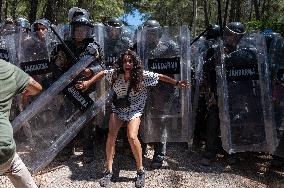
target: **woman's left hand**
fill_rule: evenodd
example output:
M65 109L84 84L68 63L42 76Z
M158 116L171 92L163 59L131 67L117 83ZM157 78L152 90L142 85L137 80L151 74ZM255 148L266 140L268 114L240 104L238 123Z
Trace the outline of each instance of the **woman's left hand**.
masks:
M186 80L182 80L178 82L177 87L181 89L188 88L190 87L190 83Z

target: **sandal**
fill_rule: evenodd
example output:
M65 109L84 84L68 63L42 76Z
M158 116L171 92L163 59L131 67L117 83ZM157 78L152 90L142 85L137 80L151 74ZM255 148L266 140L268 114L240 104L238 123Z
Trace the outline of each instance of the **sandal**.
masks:
M107 170L103 172L105 173L104 174L103 176L99 181L101 187L110 187L111 183L111 180L113 173Z
M144 187L145 183L145 170L139 170L138 169L135 183L135 187L137 188L141 188Z

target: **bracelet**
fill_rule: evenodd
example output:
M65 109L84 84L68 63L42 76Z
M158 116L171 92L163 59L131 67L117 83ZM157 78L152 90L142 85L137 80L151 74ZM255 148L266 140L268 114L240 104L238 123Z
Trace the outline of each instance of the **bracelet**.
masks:
M176 82L175 86L179 86L178 85L180 82L181 81L176 81Z

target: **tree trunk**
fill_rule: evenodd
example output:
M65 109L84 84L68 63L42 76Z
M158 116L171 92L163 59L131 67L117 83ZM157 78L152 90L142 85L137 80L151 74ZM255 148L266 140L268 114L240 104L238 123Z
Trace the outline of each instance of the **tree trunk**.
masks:
M242 4L241 0L236 0L235 8L236 7L235 21L240 21L241 20L242 10L241 12Z
M196 35L196 31L197 19L197 0L193 0L193 21L192 30L192 34L195 38Z
M235 10L236 12L236 1L234 0L232 0L231 3L230 11L229 22L235 21L235 17L236 13Z
M17 2L18 4L17 0L12 0L11 5L11 17L14 19L16 19L16 14Z
M32 23L36 20L37 14L38 4L38 0L32 0L28 1L30 2L30 11L28 17L30 23Z
M0 23L2 19L2 6L3 2L4 1L0 0Z
M259 7L258 0L253 0L254 7L255 11L256 20L260 20Z
M46 8L45 12L44 17L45 18L51 22L52 23L56 22L55 21L54 8L52 7L56 6L53 4L55 4L54 0L47 0L46 4Z
M9 5L7 0L6 0L5 4L4 15L5 20L6 19L8 15L8 5Z
M204 0L203 2L204 16L204 21L205 19L204 23L205 23L204 27L207 28L209 24L208 8L207 0Z
M226 0L225 8L224 13L223 27L221 28L224 28L226 26L228 13L228 9L230 1L231 0Z
M253 6L252 2L250 2L250 7L249 20L253 19L252 18L252 14Z
M218 14L217 18L218 18L217 24L218 23L220 27L221 35L223 33L222 30L223 32L222 21L222 7L221 0L217 0Z
M263 16L265 14L266 8L266 0L263 0L263 2L261 10L261 15Z
M83 6L83 0L78 0L78 3L77 1L76 6L81 7ZM95 4L94 2L93 4Z

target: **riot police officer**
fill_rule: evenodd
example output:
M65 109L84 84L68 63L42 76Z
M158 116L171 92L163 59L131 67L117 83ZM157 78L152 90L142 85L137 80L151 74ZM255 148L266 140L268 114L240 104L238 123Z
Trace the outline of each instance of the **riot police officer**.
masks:
M4 23L1 30L1 35L7 35L11 34L15 32L14 23L13 19L11 18L7 18L4 22Z
M32 32L36 32L38 36L38 37L41 41L45 40L45 37L49 29L50 23L48 20L44 19L41 19L37 20L32 24L31 29L32 27Z
M15 25L17 28L18 29L22 31L22 32L26 32L30 31L30 24L29 22L26 18L20 17L15 20Z
M218 124L218 118L214 112L212 103L214 98L214 105L216 106L216 71L215 73L217 39L220 37L220 26L215 24L209 26L203 38L200 38L195 51L199 52L194 52L194 49L192 52L199 54L204 61L197 61L197 63L205 63L201 66L196 64L193 70L195 75L200 75L200 78L194 77L195 81L195 94L194 104L196 104L196 112L195 123L194 136L193 143L195 147L200 148L202 141L206 141L210 137L207 133L207 130L211 128L214 130L214 135L210 135L216 138L216 130L219 130ZM216 120L213 125L209 124L208 117L212 116L213 113L215 117L212 119ZM206 148L210 148L213 146L209 146L209 140ZM194 71L201 71L201 73L197 73ZM197 59L200 57L192 57ZM196 68L200 66L202 68ZM217 115L218 117L218 110ZM193 54L191 55L197 55Z
M201 163L204 165L208 165L210 160L214 158L216 154L219 142L218 143L219 129L219 117L218 102L216 80L216 66L218 58L217 57L217 51L218 47L217 40L220 35L220 26L216 25L212 25L206 33L205 38L206 50L202 53L204 62L203 68L202 81L200 85L200 93L198 107L196 121L195 135L196 134L200 135L198 136L205 135L205 152L202 159ZM204 127L201 126L204 125Z
M272 97L274 112L274 119L275 121L277 134L278 144L274 153L273 158L271 165L277 167L283 166L284 162L284 126L284 40L282 36L281 38L281 35L277 33L271 33L271 34L273 38L270 44L271 44L269 49L269 59L272 66L272 71L271 75L272 79Z
M74 17L78 16L79 15L83 15L87 18L90 19L90 15L88 11L85 9L78 7L73 7L69 9L68 14L68 19L69 23L65 24L65 23L58 24L57 27L58 32L63 39L65 40L69 40L71 35L71 28L70 23Z
M225 28L223 35L224 45L225 49L225 53L227 53L227 54L236 50L239 42L242 38L245 33L245 28L243 24L239 22L230 22Z
M218 69L217 85L219 92L218 101L223 106L219 106L219 112L222 142L223 147L228 153L232 153L248 151L273 151L275 143L271 129L273 129L272 124L267 122L271 121L271 115L265 116L267 109L272 109L271 97L269 95L269 76L266 70L268 66L265 55L266 46L264 46L264 39L259 33L245 34L245 26L239 22L232 22L226 26L223 37L224 43L224 51L221 50L221 60ZM229 155L230 162L236 162L236 155Z
M150 58L161 57L159 58L177 56L179 53L179 47L174 41L170 39L161 41L162 33L162 28L160 24L157 20L150 19L143 24L143 28L147 28L146 38L147 38L145 51L145 55ZM147 114L162 114L164 109L156 109L151 108L152 105L159 106L163 103L169 98L169 94L175 93L175 89L167 87L164 83L159 83L155 90L149 90L149 97L151 101L151 104L147 102L145 108ZM151 143L154 147L154 155L151 164L151 169L158 169L162 167L165 158L166 152L166 142L165 141L161 142L157 142ZM161 93L162 91L165 95L157 98L157 92ZM146 144L143 144L143 151L145 152L146 148ZM144 126L151 126L144 122ZM164 121L161 118L159 121L160 122ZM169 74L168 76L172 77L174 76Z
M71 29L71 38L65 41L66 44L76 57L78 60L85 55L91 55L97 58L98 56L98 51L97 44L93 38L93 25L89 18L85 15L80 14L75 16L70 23ZM63 46L58 46L54 58L54 62L57 67L57 77L61 76L65 72L73 65L76 63L76 60L67 52ZM83 133L83 148L84 162L88 163L92 161L94 153L93 152L93 133L94 129L93 125L90 121L83 129L80 133ZM85 69L82 74L86 77L89 77L98 70L98 66L100 68L102 67L97 64L93 64ZM64 153L67 154L72 152L73 148L73 144L72 143L67 146L67 148Z
M90 19L90 15L88 11L85 9L78 7L71 7L73 8L69 9L68 14L68 21L71 22L73 18L79 15L83 15L88 19Z
M116 18L111 18L104 23L106 27L106 38L104 46L105 50L105 58L106 66L112 66L112 63L117 60L121 53L125 51L130 48L133 44L133 42L131 38L128 34L129 33L125 31L123 22L120 19Z

